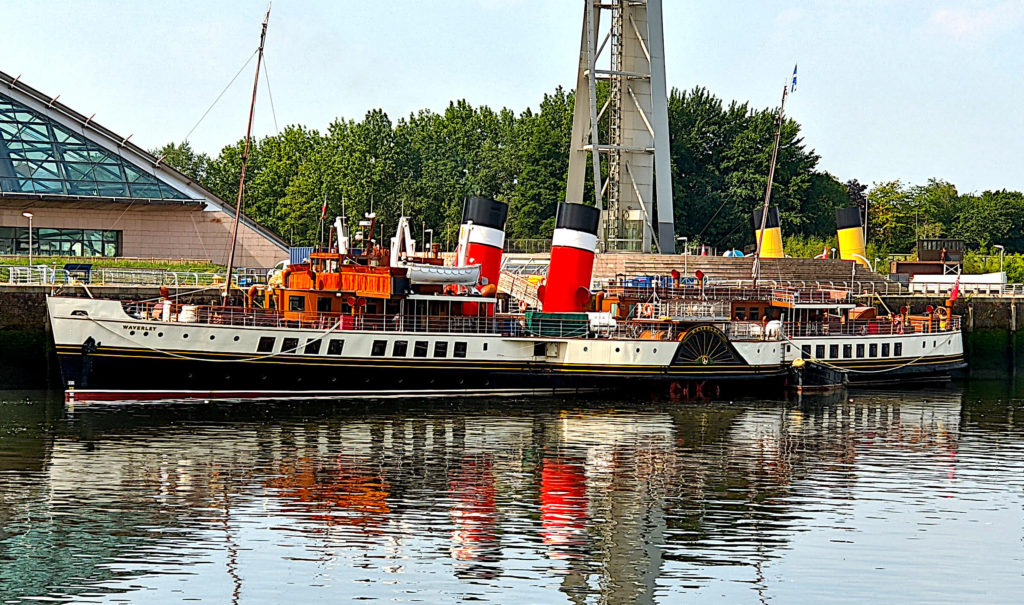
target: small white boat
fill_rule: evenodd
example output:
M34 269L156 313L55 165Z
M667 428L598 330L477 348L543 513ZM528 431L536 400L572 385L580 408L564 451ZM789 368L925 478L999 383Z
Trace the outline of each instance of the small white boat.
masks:
M457 285L474 286L479 282L481 268L480 264L461 267L434 265L422 263L400 262L395 265L406 268L412 284L432 284L447 285L452 284Z

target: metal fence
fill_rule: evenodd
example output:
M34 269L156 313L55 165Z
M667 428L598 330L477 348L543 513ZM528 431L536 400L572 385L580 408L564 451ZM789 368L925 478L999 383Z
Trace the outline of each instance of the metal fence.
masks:
M76 269L64 269L41 265L30 266L0 266L0 284L25 285L58 285L82 283L88 285L160 286L177 287L205 287L223 285L225 277L223 273L175 271L148 269L95 268L86 272ZM270 269L262 268L245 268L233 272L233 284L241 288L254 284L266 284Z

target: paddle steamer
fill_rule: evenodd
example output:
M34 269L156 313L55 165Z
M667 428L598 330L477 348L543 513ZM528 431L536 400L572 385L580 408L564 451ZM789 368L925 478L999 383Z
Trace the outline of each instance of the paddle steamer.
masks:
M849 291L755 287L712 283L704 276L674 275L648 281L621 279L590 289L599 213L592 207L568 203L559 206L548 273L538 292L540 309L497 293L507 206L484 198L470 198L465 205L454 266L445 266L437 255L418 254L404 218L389 250L351 250L343 224L332 247L273 275L268 284L251 286L237 306L180 305L169 297L148 303L49 296L49 316L68 395L80 400L199 399L520 395L584 392L613 389L665 391L678 395L708 395L740 385L781 388L793 379L793 367L808 363L836 370L854 381L886 381L947 376L964 365L960 318L950 314L950 304L917 315L901 312L879 317L874 307L856 306Z

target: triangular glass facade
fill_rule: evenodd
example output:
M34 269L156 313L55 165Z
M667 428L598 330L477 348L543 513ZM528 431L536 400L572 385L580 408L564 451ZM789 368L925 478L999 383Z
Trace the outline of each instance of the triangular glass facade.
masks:
M188 195L159 180L155 176L49 118L0 93L0 192L155 199L191 199Z

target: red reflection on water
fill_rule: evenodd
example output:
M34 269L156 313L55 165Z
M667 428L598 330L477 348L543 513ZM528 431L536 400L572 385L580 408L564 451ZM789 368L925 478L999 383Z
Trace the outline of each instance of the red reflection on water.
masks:
M542 538L544 543L549 546L550 555L555 558L566 558L579 556L579 547L585 545L584 532L588 516L587 510L586 477L582 460L552 459L545 459L541 471L541 490L540 494L541 510Z
M500 549L496 530L497 526L496 488L493 470L493 461L488 457L482 457L478 459L465 460L449 481L449 491L453 501L450 513L453 522L451 555L455 559L461 561L490 562L497 560Z

